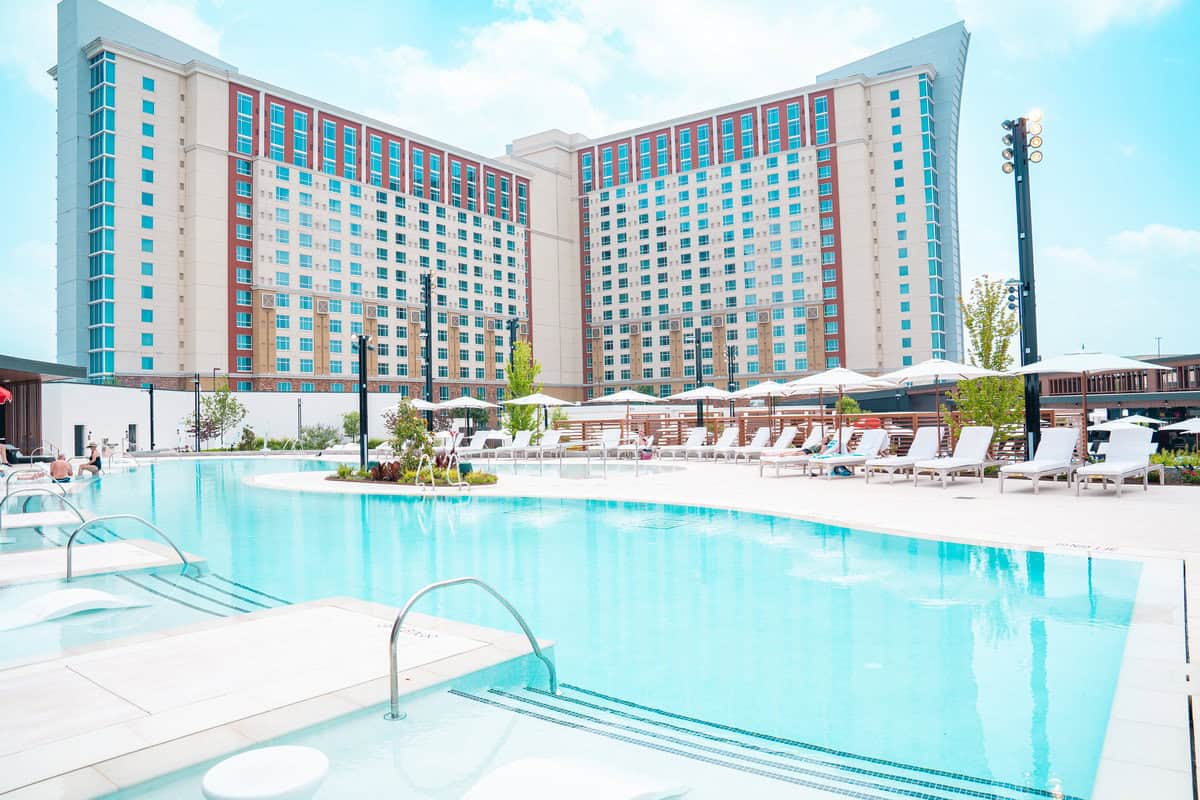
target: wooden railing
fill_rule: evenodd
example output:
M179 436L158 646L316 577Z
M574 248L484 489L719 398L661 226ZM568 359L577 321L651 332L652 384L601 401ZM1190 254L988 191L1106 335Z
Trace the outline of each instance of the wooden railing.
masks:
M889 431L889 452L906 453L917 428L938 426L938 415L933 412L870 413L837 415L828 410L779 410L769 414L766 409L738 410L731 418L727 413L705 414L706 442L713 443L729 425L738 428L737 444L746 445L758 429L765 426L770 428L773 441L787 425L798 427L797 444L807 436L813 425L820 424L832 431L838 424L863 429L880 425ZM684 442L695 425L695 415L634 413L628 419L624 417L560 420L554 426L567 432L566 438L577 441L595 441L606 430L620 430L630 436L636 435L644 439L651 436L655 445L677 445ZM1003 461L1024 460L1024 443L1022 426L1016 425L1001 436L994 447L994 458ZM1043 425L1079 427L1080 411L1045 409L1042 413ZM951 421L957 421L958 411L941 415L943 449L951 451L955 443Z

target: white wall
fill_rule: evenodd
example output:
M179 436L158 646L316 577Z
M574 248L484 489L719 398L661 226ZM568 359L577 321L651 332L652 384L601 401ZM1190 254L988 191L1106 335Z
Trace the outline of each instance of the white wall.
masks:
M131 424L137 425L138 449L149 448L149 394L142 389L75 383L48 383L43 385L43 439L71 454L74 440L74 425L84 425L87 440L121 442ZM341 414L358 409L358 394L352 393L235 393L249 413L241 426L250 426L260 437L295 438L297 430L297 399L301 400L303 425L329 424L341 429ZM183 420L193 412L194 400L192 391L155 390L155 445L159 448L172 448L191 441L184 430ZM371 437L383 437L382 412L401 401L398 394L370 394L368 398L369 419L368 432ZM226 445L239 439L240 427L224 437ZM213 441L205 447L218 446Z

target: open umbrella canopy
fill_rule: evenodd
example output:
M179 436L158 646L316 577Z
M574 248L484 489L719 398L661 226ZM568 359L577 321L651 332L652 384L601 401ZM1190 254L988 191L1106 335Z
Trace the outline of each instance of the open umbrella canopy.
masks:
M789 390L786 385L772 380L767 380L731 393L734 398L752 398L781 396L787 394Z
M499 407L495 404L468 396L463 396L442 402L436 405L436 409L445 410L476 408L495 408Z
M12 392L4 387L0 386L0 406L8 402L11 402L13 398Z
M886 388L894 385L893 381L869 376L846 368L835 368L794 380L786 384L789 395L808 395L829 391L843 392L861 389Z
M1166 370L1171 368L1147 362L1103 353L1089 353L1085 352L1061 355L1016 368L1010 371L1012 375L1035 374L1089 374L1119 371Z
M1127 422L1123 419L1116 419L1090 425L1088 430L1095 431L1111 431L1137 428L1137 425Z
M1119 417L1117 421L1133 424L1158 426L1163 424L1164 421L1137 414L1130 415Z
M546 406L556 407L559 406L574 406L574 402L565 400L541 393L536 393L524 396L503 401L505 405L523 405Z
M439 410L440 406L438 404L430 402L420 398L412 398L408 401L412 406L413 408L419 411L432 411Z
M704 401L717 400L722 401L730 399L733 395L732 393L712 386L705 385L669 396L663 399L667 401Z
M592 404L609 403L655 403L662 402L662 399L656 396L626 389L615 393L593 398L584 402Z
M1200 434L1200 417L1195 417L1176 423L1163 426L1161 430L1196 434Z
M944 359L935 358L880 376L881 379L897 383L918 383L927 382L969 380L981 377L1000 376L1004 373Z

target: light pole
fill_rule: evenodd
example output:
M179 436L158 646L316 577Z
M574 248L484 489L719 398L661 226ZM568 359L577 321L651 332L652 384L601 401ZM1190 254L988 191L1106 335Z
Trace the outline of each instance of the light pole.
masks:
M211 390L216 393L217 390L217 372L220 371L220 367L214 367L212 370L212 379Z
M200 400L200 375L198 372L194 374L194 416L195 452L199 453L201 449L201 442L200 427L201 423L200 410L201 405Z
M1156 357L1161 357L1161 342L1163 337L1159 336L1155 337L1156 343Z
M371 336L360 333L357 337L358 350L359 382L359 423L360 469L366 470L367 454L367 351L375 348L370 344Z
M150 429L149 434L151 452L155 451L155 417L154 394L154 384L150 383L147 389L149 397L149 425Z
M694 365L696 381L695 388L699 389L703 386L702 373L701 340L700 330L697 327L689 336L684 338L684 344L694 344ZM697 399L696 404L697 426L703 426L704 422L703 417L703 400Z
M736 381L733 379L736 372L736 365L735 360L737 352L736 346L727 344L726 348L727 378L727 390L731 393L736 390ZM730 419L732 420L734 415L735 401L731 396L729 403L730 403Z
M425 401L433 403L433 382L432 343L432 294L431 277L428 273L421 276L422 298L424 307L423 320L423 355L425 367ZM433 412L430 408L426 413L427 429L433 431Z
M1030 186L1029 179L1029 164L1042 162L1041 112L1035 111L1028 115L1001 123L1005 130L1002 171L1014 176L1018 243L1021 337L1021 365L1029 365L1039 360L1038 349ZM1032 457L1040 438L1040 376L1028 373L1024 378L1026 455Z
M297 397L297 435L296 440L298 445L301 439L302 421L302 399Z

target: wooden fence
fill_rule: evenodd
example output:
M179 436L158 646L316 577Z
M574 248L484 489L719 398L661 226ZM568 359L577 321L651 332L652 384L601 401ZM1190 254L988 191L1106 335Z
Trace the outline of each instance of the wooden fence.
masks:
M732 418L724 408L716 413L705 412L706 443L713 443L729 425L737 426L736 444L746 445L760 427L770 427L772 441L787 426L797 426L796 444L803 440L813 425L822 424L830 431L837 425L883 427L889 431L889 453L905 453L911 442L915 431L922 427L934 427L939 423L935 412L871 413L836 415L829 410L778 410L773 413L758 408L736 411ZM652 437L655 445L676 445L684 442L695 425L695 414L634 413L626 416L558 421L555 428L567 431L567 438L577 441L593 441L599 439L602 431L617 429L629 436ZM994 459L1001 461L1019 461L1025 458L1022 425L1002 433L993 448ZM1053 426L1079 426L1080 412L1047 409L1042 411L1043 424ZM955 444L951 422L958 412L942 414L942 442L948 452Z

